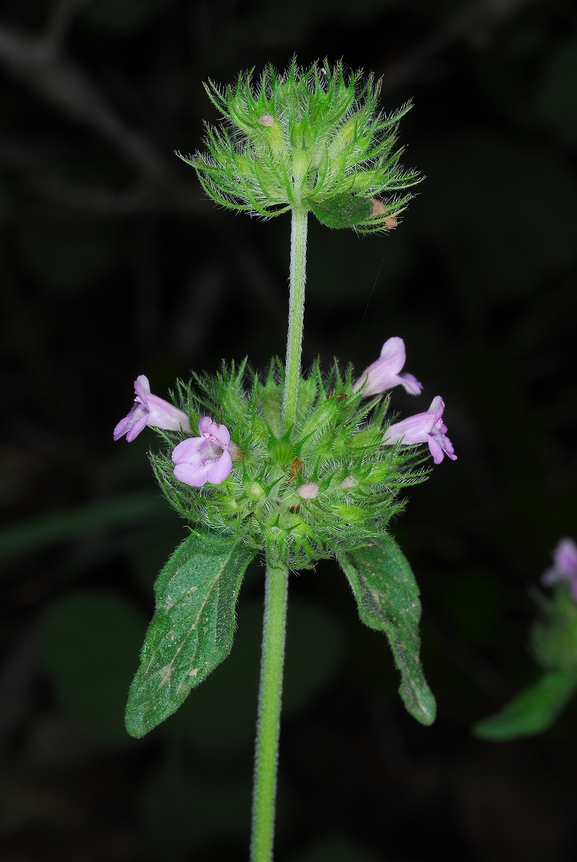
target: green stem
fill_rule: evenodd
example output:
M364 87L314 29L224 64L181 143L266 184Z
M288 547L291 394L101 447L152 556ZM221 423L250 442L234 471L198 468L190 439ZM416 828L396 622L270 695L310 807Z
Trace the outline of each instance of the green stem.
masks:
M251 854L251 862L271 862L273 849L278 750L287 607L288 591L288 568L268 565L266 576L261 670L254 778Z
M300 379L303 332L306 269L307 219L307 209L292 209L291 237L289 316L285 376L285 385L283 401L283 414L285 430L296 422L299 383Z

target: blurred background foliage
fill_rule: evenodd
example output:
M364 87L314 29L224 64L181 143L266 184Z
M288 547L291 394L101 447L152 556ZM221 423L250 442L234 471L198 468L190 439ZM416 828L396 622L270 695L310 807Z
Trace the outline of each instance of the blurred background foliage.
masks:
M318 354L364 368L391 334L406 339L409 369L426 385L420 402L395 391L393 405L407 416L440 392L459 461L437 466L393 528L417 574L423 596L423 662L439 704L437 724L424 729L403 712L385 639L361 627L342 575L329 562L292 580L276 858L291 862L569 862L577 857L577 705L572 704L544 736L494 745L471 737L470 725L497 710L539 675L528 648L528 631L537 611L527 589L550 563L550 551L562 535L577 537L576 362L577 316L577 8L571 0L292 0L4 0L0 5L0 284L2 331L0 498L5 525L0 533L2 604L0 628L0 856L7 862L178 862L246 859L263 571L252 566L241 594L236 641L231 656L165 725L140 742L124 735L123 703L151 611L153 578L186 529L158 495L146 457L152 431L130 444L112 442L111 430L130 407L134 377L147 373L155 393L164 397L174 378L249 354L257 368L284 350L289 226L287 216L264 224L217 210L203 197L192 170L171 155L200 147L204 119L217 120L201 81L232 82L239 70L272 62L282 69L295 52L303 65L325 55L383 76L382 107L390 111L412 96L416 105L401 125L406 163L427 175L399 228L386 237L358 237L311 224L305 363Z

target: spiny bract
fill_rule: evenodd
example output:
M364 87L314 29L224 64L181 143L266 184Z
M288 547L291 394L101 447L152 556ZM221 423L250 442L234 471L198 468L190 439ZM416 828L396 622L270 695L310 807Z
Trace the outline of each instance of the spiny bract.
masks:
M204 414L228 427L237 450L231 474L220 484L208 484L195 489L175 479L170 453L184 435L158 431L169 445L166 451L150 457L162 490L174 507L192 523L206 526L222 535L236 535L255 550L266 551L268 561L299 568L312 566L319 558L366 545L376 536L383 535L389 519L403 508L403 501L396 497L402 488L423 480L429 471L415 468L418 456L412 448L382 445L383 435L389 421L386 417L387 398L361 402L361 392L353 393L350 373L343 379L336 362L328 379L324 382L317 362L308 377L301 381L297 422L287 432L283 431L282 414L283 371L279 360L273 362L264 383L243 364L239 367L223 368L220 374L196 379L200 394L189 385L180 384L175 397L179 405L189 416L192 428Z

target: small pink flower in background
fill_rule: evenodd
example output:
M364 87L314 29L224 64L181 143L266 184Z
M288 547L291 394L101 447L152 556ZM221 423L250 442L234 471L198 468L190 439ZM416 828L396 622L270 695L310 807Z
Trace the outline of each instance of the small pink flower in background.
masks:
M409 394L418 395L422 391L422 384L412 375L407 373L399 374L406 361L405 343L401 337L392 337L385 342L382 348L380 358L365 369L353 386L353 392L357 392L366 382L366 386L361 394L363 398L379 394L398 385L402 385Z
M553 557L554 565L550 568L542 575L541 580L543 584L548 586L560 580L564 581L568 584L572 598L577 601L577 546L571 538L563 538L558 543L553 552Z
M147 425L164 430L191 432L190 422L185 413L163 399L151 394L149 380L145 375L140 375L134 383L136 396L134 405L128 415L121 420L116 426L113 433L114 441L126 436L127 442L131 442L142 432Z
M445 454L452 460L457 460L452 443L446 435L447 428L442 419L443 412L445 407L444 400L439 396L435 396L427 412L417 414L392 425L387 430L383 441L387 446L399 442L405 445L411 445L427 442L435 464L439 464L443 459Z
M194 487L200 487L207 483L220 484L228 477L232 469L232 459L231 454L236 448L235 444L231 442L229 430L225 426L214 422L206 416L200 419L198 426L201 436L186 439L177 445L172 454L172 459L175 465L174 474L180 481Z

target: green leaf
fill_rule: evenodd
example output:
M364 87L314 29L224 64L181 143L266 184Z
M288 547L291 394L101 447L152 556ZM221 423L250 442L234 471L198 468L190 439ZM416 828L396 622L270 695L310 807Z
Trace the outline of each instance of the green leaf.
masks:
M418 588L409 563L392 537L384 536L373 540L372 545L338 556L338 560L348 578L357 602L361 620L370 627L386 634L402 679L399 691L407 710L422 724L429 725L434 722L436 711L435 699L425 680L419 658L420 641L418 627L421 611Z
M577 673L561 670L557 670L546 673L535 685L528 688L519 695L498 714L476 723L473 728L473 732L476 736L490 740L505 740L523 736L534 735L544 731L551 725L577 689Z
M332 228L342 228L351 227L365 221L371 216L373 209L372 201L367 198L346 194L338 194L320 203L307 199L306 204L322 224Z
M126 728L131 735L141 737L173 713L182 703L192 688L201 683L230 652L235 626L235 606L244 573L255 553L236 540L223 541L206 532L194 532L178 547L161 572L155 584L156 611L148 630L141 654L141 664L130 689L126 713Z

